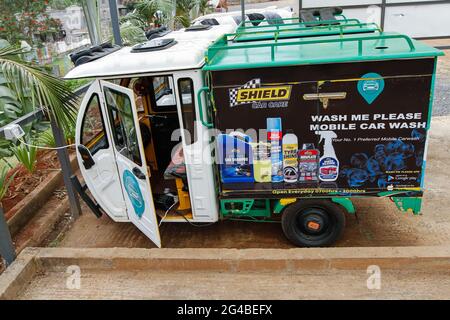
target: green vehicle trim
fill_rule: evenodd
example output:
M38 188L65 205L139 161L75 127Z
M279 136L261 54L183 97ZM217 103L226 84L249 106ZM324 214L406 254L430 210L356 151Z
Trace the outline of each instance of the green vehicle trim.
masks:
M331 201L340 205L350 214L355 214L356 211L354 206L350 198L342 197L333 197L332 196Z
M260 217L271 217L270 203L270 199L221 199L220 202L220 209L222 217L235 216Z

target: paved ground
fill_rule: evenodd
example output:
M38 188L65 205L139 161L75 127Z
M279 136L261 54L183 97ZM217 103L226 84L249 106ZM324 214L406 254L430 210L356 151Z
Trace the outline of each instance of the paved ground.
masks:
M350 272L342 270L311 272L278 273L246 272L191 272L131 271L113 271L109 272L94 270L83 271L79 290L69 290L65 287L67 276L65 272L48 272L41 274L36 278L19 298L24 299L156 299L217 299L398 299L450 299L450 271L438 273L432 273L413 271L384 271L380 290L367 290L367 270L358 270Z
M97 249L29 248L23 251L16 261L0 278L0 299L187 299L401 299L450 299L450 247L427 247L335 248L256 249L135 249L105 248Z
M445 50L446 56L439 58L438 63L437 76L435 88L434 106L433 111L433 116L443 116L450 115L450 50ZM432 45L450 45L450 40L437 40L428 42Z

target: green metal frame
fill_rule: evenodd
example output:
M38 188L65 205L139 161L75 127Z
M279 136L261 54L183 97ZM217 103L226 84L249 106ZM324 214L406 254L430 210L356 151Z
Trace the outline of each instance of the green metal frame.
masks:
M271 208L270 199L253 199L248 198L244 199L220 199L220 209L222 217L234 217L238 216L245 217L270 217L272 212L279 215L287 205L298 201L302 201L302 199L296 199L296 201L283 204L283 199L276 200L272 211ZM412 212L416 215L420 214L422 202L422 197L412 197L392 196L391 198L399 210L403 212ZM357 212L351 199L347 197L326 197L322 199L328 199L344 208L347 213L354 215ZM226 203L241 204L241 208L232 209L226 208ZM263 208L255 208L255 202L264 203Z
M259 30L255 31L247 30L251 28L244 28L236 31L236 36L234 40L238 42L245 41L265 40L269 40L272 38L276 41L281 38L292 37L322 36L329 35L340 35L358 33L379 32L383 32L376 23L355 23L351 24L327 25L321 25L313 27L300 27L296 24L297 27L289 28L279 28L287 25L282 25L262 26L265 27L272 27L272 29L266 30Z
M226 34L210 46L207 53L207 63L211 64L217 51L223 51L256 48L270 48L271 52L271 61L275 61L275 49L284 46L292 46L316 44L334 43L357 42L358 46L358 56L362 56L363 52L363 47L362 45L364 41L399 39L405 40L409 47L410 52L414 52L415 48L414 44L411 38L403 34L381 33L375 36L363 36L347 38L328 38L310 39L297 41L283 42L277 42L251 43L240 43L232 46L228 46L229 37L235 38L238 34L235 33L231 34Z
M420 214L422 202L422 198L420 197L393 197L391 198L399 210L405 212L411 211L416 215Z
M229 216L237 216L258 217L271 217L270 200L268 199L221 199L220 202L220 208L222 216L226 217ZM243 209L227 209L225 205L229 203L236 204L241 204ZM254 204L260 204L264 202L264 208L256 208Z
M213 123L207 122L204 118L203 108L202 101L202 95L204 92L208 92L210 91L209 87L203 87L198 90L197 95L198 104L199 114L200 120L203 125L208 128L213 128Z

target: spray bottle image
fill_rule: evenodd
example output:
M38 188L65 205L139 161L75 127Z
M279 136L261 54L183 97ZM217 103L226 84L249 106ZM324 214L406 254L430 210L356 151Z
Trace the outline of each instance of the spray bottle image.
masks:
M319 150L315 149L314 143L304 143L301 150L298 151L298 158L299 168L298 170L299 182L311 183L312 182L318 182L319 178L318 177L318 166L319 162L320 154Z
M270 144L271 156L272 169L272 173L271 182L283 182L283 165L282 142L282 135L281 118L267 118L267 131L268 143Z
M319 161L319 177L321 181L336 181L338 177L339 173L339 162L336 156L334 148L332 144L332 139L337 138L336 132L332 131L316 131L316 134L320 135L319 143L324 139L324 149L323 154Z
M297 182L298 178L298 137L294 134L292 130L287 130L285 135L284 135L282 140L283 160L283 169L284 181L290 183Z

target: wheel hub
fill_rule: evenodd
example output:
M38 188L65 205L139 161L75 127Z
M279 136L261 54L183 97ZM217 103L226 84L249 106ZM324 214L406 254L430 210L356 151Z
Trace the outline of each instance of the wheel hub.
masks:
M325 211L319 208L310 208L305 210L299 215L298 220L298 225L303 232L312 236L319 236L323 234L328 228L329 224L329 220Z
M312 215L308 215L304 220L304 225L305 229L312 233L320 233L324 226L324 222L323 218L317 215L311 214Z

